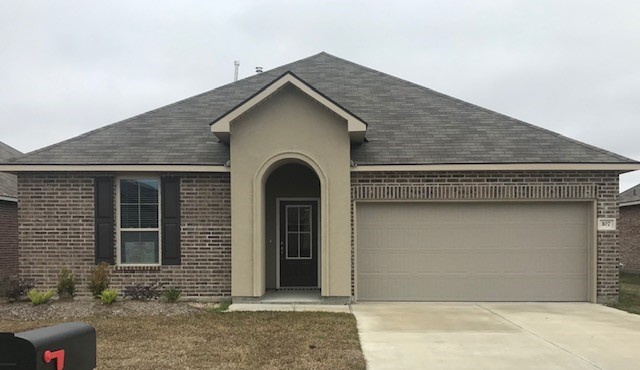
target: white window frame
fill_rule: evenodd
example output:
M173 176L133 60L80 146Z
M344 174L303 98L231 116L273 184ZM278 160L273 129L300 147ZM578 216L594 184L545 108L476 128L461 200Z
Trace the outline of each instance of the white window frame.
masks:
M160 176L140 175L128 175L124 176L117 176L116 179L116 258L116 266L135 267L154 267L162 265L162 232L161 228L162 210L162 196L162 185ZM120 186L121 180L150 180L150 179L158 181L158 228L121 228L121 197ZM158 235L158 262L149 264L133 263L122 263L121 244L121 235L122 231L129 231L133 232L138 231L142 232L157 231Z

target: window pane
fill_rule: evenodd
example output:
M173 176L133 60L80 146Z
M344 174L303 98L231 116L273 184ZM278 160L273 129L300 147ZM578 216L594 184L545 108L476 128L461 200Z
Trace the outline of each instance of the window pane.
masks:
M140 228L158 228L158 205L140 205Z
M145 179L143 180L138 180L139 185L140 189L140 203L144 204L145 203L149 203L153 204L158 203L158 185L159 181L155 179Z
M287 236L287 257L291 258L295 258L298 257L298 234L296 233L288 233Z
M121 207L121 228L139 228L139 206L135 204L134 205L123 204Z
M128 232L126 231L121 233L121 262L128 264L151 264L159 262L158 239L158 232Z
M121 208L120 212L121 220L120 224L121 228L158 228L158 196L159 180L155 179L122 179L120 182L120 196Z
M287 206L287 231L298 231L298 225L299 221L298 214L298 207L294 206Z
M300 257L311 258L311 233L301 233L300 236Z
M139 198L138 197L138 186L136 180L130 180L124 179L120 181L120 199L121 203L138 203Z
M311 207L309 206L303 206L301 207L300 208L300 231L310 231L311 227Z

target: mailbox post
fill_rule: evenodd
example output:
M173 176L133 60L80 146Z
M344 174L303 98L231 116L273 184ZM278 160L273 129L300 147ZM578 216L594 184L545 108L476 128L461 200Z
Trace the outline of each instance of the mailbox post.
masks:
M0 333L0 370L91 370L96 368L96 335L95 330L91 325L83 323L67 323L19 333Z

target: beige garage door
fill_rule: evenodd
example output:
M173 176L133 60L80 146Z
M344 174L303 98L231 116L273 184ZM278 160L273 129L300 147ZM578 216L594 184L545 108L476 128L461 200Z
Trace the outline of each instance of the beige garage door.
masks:
M589 232L589 204L576 202L532 203L453 203L367 203L357 204L357 296L359 300L410 301L584 301L588 300Z

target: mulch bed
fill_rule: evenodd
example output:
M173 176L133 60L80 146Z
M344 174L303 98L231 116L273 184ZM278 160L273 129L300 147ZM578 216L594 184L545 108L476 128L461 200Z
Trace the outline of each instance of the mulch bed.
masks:
M166 316L186 315L200 312L209 307L213 308L214 304L189 303L185 302L169 303L157 300L141 301L124 300L116 302L109 306L103 304L98 300L81 299L77 300L56 300L46 304L34 306L29 302L0 302L0 318L8 320L20 320L25 321L62 319L63 320L86 317L100 316L113 317L138 316L155 316L159 315Z

